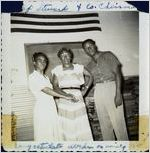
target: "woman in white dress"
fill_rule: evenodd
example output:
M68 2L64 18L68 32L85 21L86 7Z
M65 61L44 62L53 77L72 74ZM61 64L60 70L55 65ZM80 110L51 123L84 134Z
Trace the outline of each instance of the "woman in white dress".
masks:
M73 54L72 51L66 48L62 48L57 54L62 64L57 66L52 70L53 78L54 89L56 89L56 91L60 93L65 92L75 95L75 96L78 100L78 102L74 102L70 100L59 98L57 104L58 108L58 112L61 124L61 132L63 135L63 140L66 141L89 141L93 140L91 129L89 123L89 122L83 97L86 93L92 82L92 77L90 73L85 69L83 65L75 64L72 63L73 58ZM89 77L89 81L82 92L81 94L81 87L84 83L84 75L88 76ZM59 89L61 88L62 90Z
M29 75L29 87L36 99L36 102L34 106L34 111L33 115L34 121L34 140L37 141L56 141L61 140L61 134L59 128L58 116L57 111L56 105L53 97L60 97L66 99L73 99L75 98L71 95L67 94L64 92L60 94L54 90L53 89L49 79L48 76L45 75L45 71L48 65L48 59L46 55L42 53L38 52L40 53L34 53L33 57L33 61L34 67L35 69L33 73Z

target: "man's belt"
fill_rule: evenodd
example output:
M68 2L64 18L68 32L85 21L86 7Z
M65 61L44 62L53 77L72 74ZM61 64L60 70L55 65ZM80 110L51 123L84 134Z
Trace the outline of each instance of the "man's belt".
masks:
M102 80L100 81L95 82L98 83L106 83L111 82L116 80Z

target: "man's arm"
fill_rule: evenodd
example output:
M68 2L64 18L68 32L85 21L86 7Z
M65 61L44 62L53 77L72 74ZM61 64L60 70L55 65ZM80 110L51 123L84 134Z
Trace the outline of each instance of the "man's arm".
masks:
M82 90L82 95L85 96L85 95L90 87L91 87L93 81L93 77L90 71L85 67L84 68L84 72L83 70L84 75L88 77L89 79L88 78L88 83L87 83L85 87L84 85L84 90Z
M116 68L115 73L114 71L115 75L116 88L115 103L116 107L120 106L122 103L122 95L121 91L122 81L121 66L119 64Z

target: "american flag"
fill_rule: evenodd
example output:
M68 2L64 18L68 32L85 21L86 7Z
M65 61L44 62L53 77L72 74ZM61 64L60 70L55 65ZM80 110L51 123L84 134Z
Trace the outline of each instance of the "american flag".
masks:
M96 31L101 31L100 22L99 16L98 13L71 13L51 14L36 14L18 13L12 13L11 16L11 32L36 33L72 33L77 32Z

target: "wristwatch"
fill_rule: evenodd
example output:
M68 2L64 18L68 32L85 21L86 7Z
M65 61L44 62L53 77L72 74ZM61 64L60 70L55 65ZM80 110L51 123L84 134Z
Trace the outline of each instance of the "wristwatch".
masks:
M83 86L87 89L90 88L86 85L87 86Z

